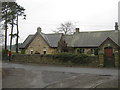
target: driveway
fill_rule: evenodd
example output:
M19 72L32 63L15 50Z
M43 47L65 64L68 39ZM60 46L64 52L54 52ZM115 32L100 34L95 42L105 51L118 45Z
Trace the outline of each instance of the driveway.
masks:
M3 63L2 65L3 69L3 73L2 86L4 88L117 88L118 86L118 70L115 68L90 68L72 67L52 66L43 65L27 64L19 64L7 63Z

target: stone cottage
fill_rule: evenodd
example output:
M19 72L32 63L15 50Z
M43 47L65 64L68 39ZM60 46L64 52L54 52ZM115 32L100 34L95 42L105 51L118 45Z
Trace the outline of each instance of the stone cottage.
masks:
M115 30L98 31L82 32L79 31L79 28L76 28L76 32L74 34L70 35L63 35L60 40L58 44L58 51L61 52L67 52L65 51L69 52L76 53L81 53L89 55L99 55L99 60L100 66L106 66L106 64L109 65L117 66L118 64L118 62L120 54L119 52L120 48L120 30L118 28L118 23L115 23Z
M59 41L62 35L63 34L57 33L59 34L45 34L41 32L41 28L39 27L38 26L37 31L34 35L29 35L25 40L20 48L20 49L25 51L25 54L53 54L57 52L58 41Z

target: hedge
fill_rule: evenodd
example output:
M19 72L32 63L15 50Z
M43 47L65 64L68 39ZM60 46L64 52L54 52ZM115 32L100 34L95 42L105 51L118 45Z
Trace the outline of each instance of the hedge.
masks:
M76 64L86 64L90 62L90 60L89 60L87 55L83 54L79 54L67 53L61 53L53 55L54 60L55 59L59 59L57 60L67 63L65 62L70 62Z

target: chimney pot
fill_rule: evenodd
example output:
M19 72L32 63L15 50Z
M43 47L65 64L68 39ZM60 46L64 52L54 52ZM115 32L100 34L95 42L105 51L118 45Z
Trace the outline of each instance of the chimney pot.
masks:
M118 30L118 22L115 22L115 30Z
M76 28L76 33L79 33L79 28Z
M37 32L41 32L41 28L39 26L37 29Z

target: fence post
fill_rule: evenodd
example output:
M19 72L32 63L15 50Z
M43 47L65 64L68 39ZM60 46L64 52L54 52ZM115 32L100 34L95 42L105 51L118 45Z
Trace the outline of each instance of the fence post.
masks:
M104 66L104 53L99 53L99 66L102 67Z
M115 62L115 67L118 67L118 61L119 57L118 52L117 50L114 54Z

